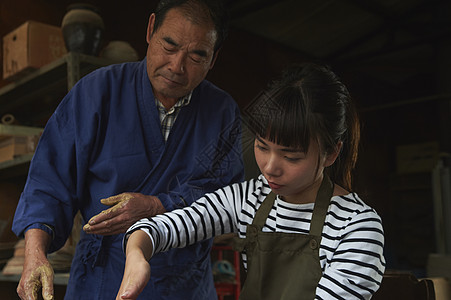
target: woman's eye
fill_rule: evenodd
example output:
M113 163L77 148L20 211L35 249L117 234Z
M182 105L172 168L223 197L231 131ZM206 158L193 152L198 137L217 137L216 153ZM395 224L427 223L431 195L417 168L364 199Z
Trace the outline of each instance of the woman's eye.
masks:
M266 151L267 150L264 146L256 144L258 145L256 145L257 149L259 149L261 151Z
M301 152L297 153L289 154L286 154L283 158L290 162L296 162L302 160L304 157L305 159L305 154Z
M302 158L296 157L289 157L285 156L285 159L290 162L295 162L300 160Z

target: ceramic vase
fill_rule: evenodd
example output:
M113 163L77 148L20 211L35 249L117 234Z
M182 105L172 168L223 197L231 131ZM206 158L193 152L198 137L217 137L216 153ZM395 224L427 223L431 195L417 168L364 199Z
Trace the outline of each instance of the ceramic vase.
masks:
M104 27L104 22L96 7L89 4L81 3L76 3L68 6L67 11L63 18L61 27L66 47L68 52L75 52L94 56L98 56L100 50L103 37Z
M128 42L124 41L112 41L107 44L107 46L101 51L100 56L110 60L114 62L129 62L138 61L139 57L137 52Z

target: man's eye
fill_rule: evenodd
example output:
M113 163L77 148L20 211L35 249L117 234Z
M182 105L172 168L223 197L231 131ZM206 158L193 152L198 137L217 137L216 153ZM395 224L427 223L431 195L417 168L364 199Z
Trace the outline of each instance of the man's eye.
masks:
M175 47L171 46L163 46L164 50L168 52L172 52L176 51Z
M202 62L202 58L195 56L190 56L190 59L195 63L200 63Z
M203 64L207 62L207 57L206 57L202 55L194 54L192 54L188 56L190 57L190 58L193 63L198 64Z

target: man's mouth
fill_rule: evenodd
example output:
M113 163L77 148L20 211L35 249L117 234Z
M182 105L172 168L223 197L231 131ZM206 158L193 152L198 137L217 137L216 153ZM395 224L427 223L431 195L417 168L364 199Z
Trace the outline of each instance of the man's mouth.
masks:
M173 78L170 76L166 76L163 74L161 75L160 75L166 82L172 85L182 85L184 84L182 80L180 80Z

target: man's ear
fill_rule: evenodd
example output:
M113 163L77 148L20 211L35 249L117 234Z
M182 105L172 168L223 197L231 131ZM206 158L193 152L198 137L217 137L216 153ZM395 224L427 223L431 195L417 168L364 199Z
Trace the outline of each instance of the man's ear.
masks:
M217 50L216 50L213 56L209 69L210 70L212 69L215 63L218 56L218 54L220 50L220 48Z
M156 14L152 13L149 18L148 26L147 29L147 33L146 37L147 43L150 43L150 40L154 29L155 19L155 15Z
M339 141L336 146L334 151L331 153L327 155L324 165L324 167L328 167L332 165L334 163L341 151L342 145L343 147L343 142L341 141Z

